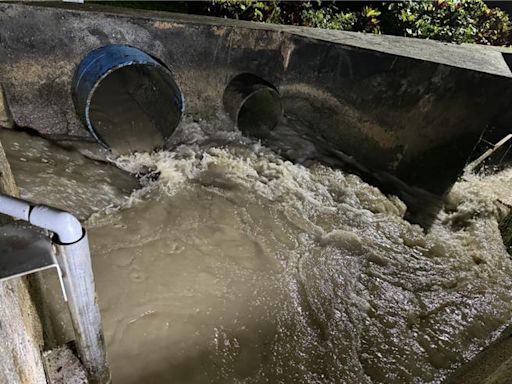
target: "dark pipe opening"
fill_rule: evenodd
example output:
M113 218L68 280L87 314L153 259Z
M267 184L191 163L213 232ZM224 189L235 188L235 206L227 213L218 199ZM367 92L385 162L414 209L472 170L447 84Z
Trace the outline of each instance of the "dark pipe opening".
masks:
M270 83L252 74L240 74L233 78L228 85L224 93L223 102L225 110L241 131L245 134L259 138L265 138L270 131L274 129L281 119L283 112L280 95L276 88Z
M84 122L93 136L102 144L120 155L134 152L149 151L162 147L166 139L170 137L180 122L184 104L182 95L170 71L159 62L147 54L135 48L121 45L112 45L97 49L88 54L78 67L73 84L73 95L77 112Z

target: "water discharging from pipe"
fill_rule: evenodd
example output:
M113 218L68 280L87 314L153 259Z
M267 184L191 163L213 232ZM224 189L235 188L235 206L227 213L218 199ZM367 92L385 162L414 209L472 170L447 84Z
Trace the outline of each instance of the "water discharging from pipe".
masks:
M75 197L73 204L89 214L99 191L111 190L112 207L105 202L87 221L96 281L114 382L126 384L146 382L151 383L429 383L440 382L448 373L490 341L508 321L512 308L512 264L502 245L496 220L504 207L493 203L498 198L511 204L507 186L512 180L512 171L506 171L492 178L478 178L457 184L449 196L447 209L441 212L429 235L402 219L405 207L397 198L387 197L355 176L321 166L304 167L287 162L269 150L235 132L187 122L181 133L181 144L174 152L162 152L119 158L117 165L134 173L150 170L161 176L143 179L143 187L129 196L118 185L127 179L103 164L92 162L70 151L71 162L57 161L52 156L67 156L64 152L38 139L22 140L13 132L2 132L0 136L23 192L66 202L66 193ZM45 180L64 178L67 188L44 191L33 182L27 162L40 163L40 158L46 158ZM85 171L83 177L75 172L65 172L77 162ZM94 187L90 185L94 169L104 174ZM193 136L193 144L185 144Z
M83 59L76 71L73 82L73 97L78 114L97 141L119 154L126 154L141 151L151 151L158 148L162 148L165 142L172 134L179 123L184 109L184 99L169 69L152 57L136 48L123 45L108 45L92 51Z

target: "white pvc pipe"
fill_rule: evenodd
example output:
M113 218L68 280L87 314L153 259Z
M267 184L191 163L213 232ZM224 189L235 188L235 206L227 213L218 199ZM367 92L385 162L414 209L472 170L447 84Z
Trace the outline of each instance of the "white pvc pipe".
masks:
M84 236L84 231L79 221L72 215L68 213L44 206L39 206L33 207L28 202L6 195L0 194L0 213L22 220L27 221L36 226L56 233L59 239L62 244L71 244L76 242ZM63 287L63 293L65 301L67 301L67 296ZM59 268L59 277L62 285L62 278L60 275L61 272Z
M73 327L75 331L76 344L79 355L86 370L91 384L106 384L111 382L109 368L106 356L100 313L96 298L93 273L91 264L89 246L86 233L81 224L72 214L45 206L32 206L27 202L11 197L0 194L0 213L27 221L36 226L50 231L57 235L59 240L57 256L60 266L63 271L63 280Z
M38 227L49 230L57 234L61 243L68 244L75 242L81 239L83 235L82 224L72 214L52 208L44 206L32 206L27 202L13 197L0 194L0 212L15 218L27 221Z
M15 218L27 221L29 220L29 213L31 208L30 204L22 200L12 197L0 194L0 213L8 215Z
M97 302L87 234L85 233L79 241L65 245L57 244L57 258L63 270L63 280L68 299L68 306L72 323L75 333L75 342L79 357L88 374L90 384L106 384L111 382L109 368L107 360L101 321L101 316Z
M80 240L83 236L83 229L81 223L72 214L45 206L34 206L30 212L29 218L29 222L34 225L54 232L59 237L59 241L64 244L70 244Z

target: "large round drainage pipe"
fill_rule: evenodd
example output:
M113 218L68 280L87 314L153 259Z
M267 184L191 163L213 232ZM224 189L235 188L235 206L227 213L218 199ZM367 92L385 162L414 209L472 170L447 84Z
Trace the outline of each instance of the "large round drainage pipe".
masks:
M223 98L224 108L230 117L244 134L259 138L266 138L269 132L274 129L281 119L283 114L283 109L278 91L272 84L252 74L245 73L236 76L230 82L226 88Z
M126 154L134 152L150 151L162 147L166 139L170 137L180 122L184 106L183 97L169 70L149 55L136 48L122 45L109 45L90 52L79 65L73 81L73 99L78 114L97 141L117 154Z

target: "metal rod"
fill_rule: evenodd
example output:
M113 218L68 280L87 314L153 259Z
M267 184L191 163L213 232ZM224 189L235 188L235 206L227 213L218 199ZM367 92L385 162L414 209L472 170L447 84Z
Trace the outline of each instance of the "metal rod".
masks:
M486 159L490 156L503 145L512 138L512 134L508 134L504 137L498 142L490 149L485 152L479 157L471 163L467 164L466 169L470 171L472 171Z

